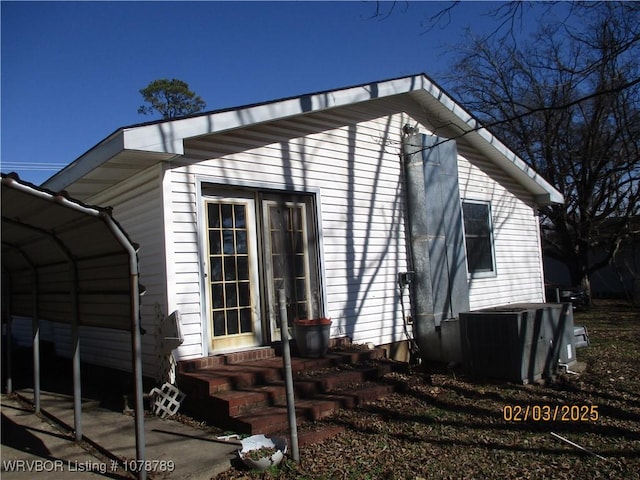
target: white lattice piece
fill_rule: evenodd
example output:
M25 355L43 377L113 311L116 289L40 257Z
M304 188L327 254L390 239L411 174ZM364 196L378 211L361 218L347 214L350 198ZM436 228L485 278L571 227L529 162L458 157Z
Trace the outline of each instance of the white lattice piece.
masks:
M168 383L164 383L160 389L156 388L153 388L150 393L154 400L153 409L155 414L160 416L162 418L173 415L177 413L186 395L180 391L177 387Z

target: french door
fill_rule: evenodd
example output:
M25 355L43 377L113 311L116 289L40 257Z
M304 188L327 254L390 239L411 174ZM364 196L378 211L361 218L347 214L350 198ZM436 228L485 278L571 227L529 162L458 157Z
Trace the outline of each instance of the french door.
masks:
M219 198L208 198L205 202L207 221L207 244L208 272L206 281L208 297L210 351L218 352L253 347L262 343L257 255L257 240L255 226L255 201L250 198Z
M263 224L265 229L265 261L267 296L270 300L268 308L271 340L281 339L280 325L279 290L284 289L287 301L287 316L289 323L293 320L314 318L319 315L320 294L318 286L315 233L314 223L310 221L311 212L310 197L297 199L267 198L262 201Z
M207 275L209 350L213 353L250 348L280 339L280 321L279 290L284 289L287 301L287 316L289 321L320 316L321 305L316 228L312 197L308 195L295 196L256 192L248 195L205 196L207 239Z

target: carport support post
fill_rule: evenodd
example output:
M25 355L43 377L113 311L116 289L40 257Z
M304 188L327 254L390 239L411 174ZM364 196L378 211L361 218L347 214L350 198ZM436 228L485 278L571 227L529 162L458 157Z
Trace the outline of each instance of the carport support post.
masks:
M40 413L41 407L40 376L40 330L39 321L38 298L38 274L36 269L32 267L32 277L33 287L32 285L33 311L32 325L33 331L33 370L34 392L34 409L35 413Z
M12 330L12 319L10 314L6 324L6 349L7 353L6 360L6 370L7 374L6 383L6 391L8 394L13 393L13 383L12 379L13 373L13 369L12 365L13 361Z
M5 316L6 314L5 322L2 326L5 330L2 332L5 337L5 342L2 360L5 362L6 380L5 388L7 393L9 394L13 392L12 378L12 364L13 360L12 355L12 322L11 299L11 281L3 279L2 283L2 287L7 289L5 298L3 298L3 302L6 298L5 311ZM9 276L8 271L5 275Z
M135 252L131 253L132 261L130 279L130 286L132 301L132 334L131 338L132 342L133 367L134 371L135 395L135 425L136 447L136 458L138 462L144 462L145 458L144 408L143 397L141 346L140 293L138 281L139 277L137 273L137 263ZM145 468L139 468L138 477L141 480L146 480L146 472Z
M109 226L113 234L128 253L129 259L129 287L131 298L131 330L132 358L135 389L135 417L136 459L139 465L143 465L145 460L145 443L143 389L142 370L142 356L141 337L142 333L140 311L140 292L137 253L137 245L132 244L126 236L116 225L109 214L102 217ZM145 468L138 468L138 480L145 480L147 476Z
M72 263L72 337L73 359L74 406L74 415L75 437L77 441L82 440L82 410L81 401L82 397L81 390L80 350L79 327L79 303L78 280L78 275L76 265Z

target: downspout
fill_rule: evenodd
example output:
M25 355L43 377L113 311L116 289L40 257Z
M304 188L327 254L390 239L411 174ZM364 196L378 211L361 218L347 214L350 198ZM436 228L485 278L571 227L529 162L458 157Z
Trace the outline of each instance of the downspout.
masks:
M426 190L423 171L422 140L422 135L416 133L417 129L404 127L403 151L405 182L409 232L409 250L413 267L415 273L411 290L413 294L412 301L414 314L413 325L414 335L423 360L429 359L436 360L440 357L440 341L435 322L429 251L428 223L425 210L426 201L425 194Z

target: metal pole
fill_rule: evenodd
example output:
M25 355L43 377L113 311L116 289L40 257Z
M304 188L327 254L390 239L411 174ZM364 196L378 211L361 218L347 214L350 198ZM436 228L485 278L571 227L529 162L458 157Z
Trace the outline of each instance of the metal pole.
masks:
M38 296L38 274L36 269L32 267L32 280L33 316L32 320L33 336L33 369L34 391L34 405L35 413L39 413L41 409L40 373L40 327L39 323Z
M130 273L130 288L132 299L132 337L132 345L135 391L135 426L136 448L136 458L140 465L144 465L145 455L144 411L143 396L142 368L141 351L141 335L140 314L139 307L140 303L139 294L138 276L137 271ZM138 475L139 480L145 480L147 476L145 468L140 468Z
M74 411L74 417L75 437L77 441L81 441L83 436L82 431L82 409L81 402L82 398L81 389L81 374L80 351L79 326L79 303L78 280L78 275L75 263L71 262L71 269L72 279L71 292L72 296L71 300L72 304L72 326L73 370Z
M3 281L3 286L7 286L5 311L6 319L6 323L2 326L4 330L5 340L6 358L2 359L6 362L6 392L9 394L13 392L12 379L12 323L11 300L11 285L10 280Z
M288 336L288 325L285 290L280 288L279 293L280 317L281 321L280 330L281 328L281 338L283 349L283 356L287 402L287 410L290 429L291 445L291 451L292 457L295 462L299 462L299 458L298 438L294 394L292 373L290 348Z
M112 233L126 250L129 256L130 289L131 299L131 336L135 393L135 426L136 448L136 459L139 465L144 465L145 455L145 443L143 389L142 356L141 337L142 333L140 311L140 295L139 274L137 254L137 245L134 245L117 225L109 214L103 213L101 216L110 229ZM148 477L145 468L140 468L138 472L138 480L144 480Z

